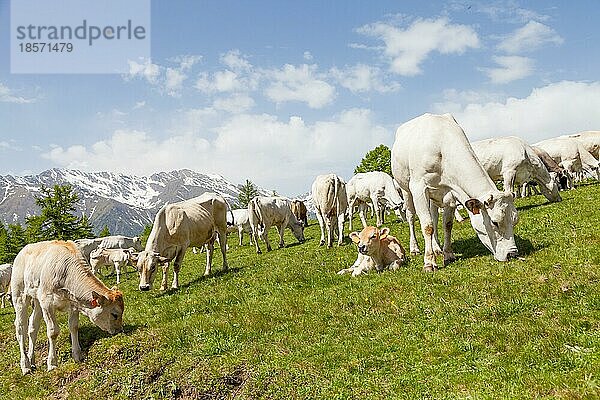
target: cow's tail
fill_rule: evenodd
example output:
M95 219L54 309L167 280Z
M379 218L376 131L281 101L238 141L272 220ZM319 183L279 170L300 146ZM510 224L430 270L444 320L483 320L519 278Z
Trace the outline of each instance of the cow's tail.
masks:
M334 197L335 211L336 215L339 214L340 206L340 202L338 190L338 185L341 185L340 178L336 175L334 175Z
M231 205L229 203L223 195L223 198L227 206L227 210L231 215L232 218L231 223L231 224L228 222L225 223L229 226L234 226L235 224L235 219L233 214Z
M258 200L255 196L255 198L251 199L249 205L249 212L253 214L255 218L258 222L258 227L260 232L264 231L265 226L264 225L264 221L260 208L258 204Z

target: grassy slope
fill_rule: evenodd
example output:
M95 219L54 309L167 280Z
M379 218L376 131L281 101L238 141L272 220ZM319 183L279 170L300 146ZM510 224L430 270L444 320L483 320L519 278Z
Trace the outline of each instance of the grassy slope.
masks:
M0 310L0 397L17 399L30 397L113 398L323 398L505 398L509 397L572 398L597 398L600 391L600 212L600 185L593 185L563 194L563 203L547 204L541 196L517 201L521 220L516 229L517 243L526 261L495 262L476 238L468 222L455 225L454 242L459 260L436 274L422 273L422 257L412 257L406 269L354 278L334 274L354 261L356 249L349 245L327 249L318 247L319 229L314 223L305 232L308 242L298 246L287 232L285 241L293 246L258 256L250 246L237 247L237 236L230 236L230 273L220 274L221 256L216 255L213 277L201 278L205 257L189 253L183 265L180 291L139 293L135 276L130 272L120 287L126 295L125 333L110 338L82 316L81 341L87 354L84 364L72 362L65 316L61 317L62 332L59 338L59 368L51 373L45 372L46 339L42 328L37 351L39 370L23 378L18 367L18 348L14 337L12 308ZM408 248L408 230L405 224L390 223L393 234Z

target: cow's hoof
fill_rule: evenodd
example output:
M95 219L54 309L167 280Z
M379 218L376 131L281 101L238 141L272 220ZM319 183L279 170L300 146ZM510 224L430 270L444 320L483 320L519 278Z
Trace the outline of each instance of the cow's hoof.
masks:
M443 265L446 266L455 261L456 259L456 258L453 253L452 255L446 255L444 258Z
M321 240L319 245L322 246L326 243L325 242L324 240Z
M429 264L423 267L423 271L426 272L434 272L438 270L438 269L437 265L433 265Z
M416 250L412 249L411 251L410 249L410 254L414 256L419 255L420 253L420 252L417 248Z
M166 286L161 286L160 289L162 291L166 291L167 290Z

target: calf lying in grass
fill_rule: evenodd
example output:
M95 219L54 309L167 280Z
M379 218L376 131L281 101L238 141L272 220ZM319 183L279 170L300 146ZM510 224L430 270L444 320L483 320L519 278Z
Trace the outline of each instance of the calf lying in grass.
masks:
M370 270L374 269L379 272L385 269L396 270L400 265L406 261L405 251L397 239L389 234L389 228L382 228L381 230L372 226L367 226L359 233L354 231L350 235L351 240L358 245L358 257L352 266L348 268L340 270L338 274L352 273L352 276L357 276Z

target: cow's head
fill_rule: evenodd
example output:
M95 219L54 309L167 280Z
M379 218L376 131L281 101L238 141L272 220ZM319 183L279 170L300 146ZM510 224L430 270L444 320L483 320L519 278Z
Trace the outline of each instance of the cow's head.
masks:
M305 240L303 232L304 230L304 224L296 218L292 218L288 226L289 226L297 240L302 244Z
M137 268L140 278L139 289L142 291L146 291L150 290L158 269L159 265L169 261L167 257L162 257L159 253L145 250L138 254Z
M550 179L548 182L539 185L540 189L542 193L549 201L554 202L563 201L559 193L559 186L555 178L554 180L552 174L550 174Z
M353 242L357 244L359 253L370 256L375 256L380 253L381 240L387 238L390 229L385 227L380 230L378 228L371 226L366 226L360 233L357 232L353 232L349 235Z
M123 331L123 317L124 307L123 294L115 287L113 287L106 296L100 294L94 291L92 293L92 297L87 307L82 308L82 312L89 317L93 323L103 330L111 334L111 335Z
M518 216L517 211L514 205L514 199L512 193L502 193L498 192L490 195L484 202L477 199L470 199L465 202L465 206L471 213L470 221L480 240L493 254L495 259L499 261L505 261L509 258L514 257L519 253L515 243L513 229L518 221Z

